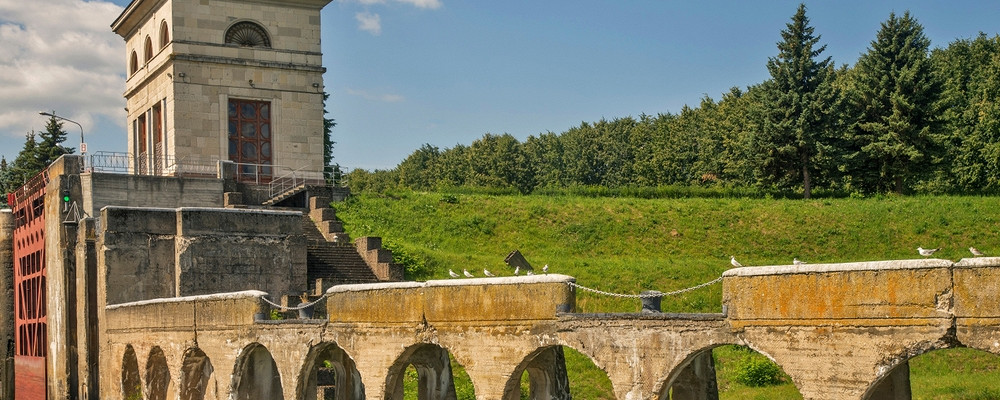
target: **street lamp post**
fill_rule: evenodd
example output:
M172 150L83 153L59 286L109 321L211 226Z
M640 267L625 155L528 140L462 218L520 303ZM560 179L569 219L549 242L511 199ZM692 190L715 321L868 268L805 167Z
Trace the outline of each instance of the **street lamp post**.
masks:
M51 112L46 112L42 111L44 112L39 112L39 115L46 116L76 124L81 129L81 133L80 152L81 156L86 153L86 144L84 140L84 130L81 124L77 122L67 118L56 115Z

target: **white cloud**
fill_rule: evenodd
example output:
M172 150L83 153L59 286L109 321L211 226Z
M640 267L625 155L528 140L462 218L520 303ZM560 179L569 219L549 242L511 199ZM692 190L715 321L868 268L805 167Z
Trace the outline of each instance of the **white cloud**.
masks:
M355 18L358 22L360 30L368 32L374 35L379 35L381 32L381 27L380 16L377 14L366 12L360 12L355 14Z
M86 131L101 117L120 123L124 130L124 101L123 97L125 60L124 40L112 32L109 25L122 12L122 8L112 3L102 1L62 0L46 0L44 6L29 5L20 0L0 0L0 68L0 124L0 137L23 139L25 132L44 125L44 119L38 115L38 111L55 111L82 124Z
M355 18L358 22L358 29L376 35L381 34L381 18L379 14L368 11L369 6L382 5L388 4L386 0L338 0L342 3L356 3L364 6L365 11L356 13ZM443 6L442 0L392 0L393 2L412 6L424 9L436 9Z
M367 91L348 88L346 90L347 94L360 97L367 100L385 102L389 103L393 103L405 101L404 96L396 94L381 94L371 93Z
M402 3L410 4L419 8L434 9L440 8L442 6L442 2L439 0L396 0Z

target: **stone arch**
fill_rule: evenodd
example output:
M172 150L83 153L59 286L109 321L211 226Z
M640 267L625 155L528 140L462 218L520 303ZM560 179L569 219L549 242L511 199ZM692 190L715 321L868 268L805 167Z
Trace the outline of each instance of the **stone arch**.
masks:
M144 63L148 63L153 57L153 47L151 39L148 35L145 37L144 52Z
M403 381L406 369L411 365L416 369L418 381L418 393L417 397L421 399L456 398L456 392L453 371L448 351L444 348L435 344L425 343L419 343L406 348L389 368L385 384L385 400L402 400L404 393Z
M234 369L232 386L233 400L280 400L284 398L279 370L272 356L265 346L258 343L252 343L244 348L237 358Z
M323 342L311 348L303 364L296 395L296 399L309 400L352 400L365 398L364 387L360 374L352 358L334 342Z
M559 345L540 347L524 358L511 375L504 387L504 399L521 399L521 379L524 372L528 373L530 396L534 399L570 399L569 379L567 373L563 346Z
M900 352L892 358L893 364L877 366L878 376L868 387L861 398L865 399L902 398L911 399L911 372L919 374L920 359L947 352L964 352L968 354L956 356L960 360L968 362L961 365L974 365L974 362L969 362L970 355L984 356L992 360L993 365L1000 364L1000 355L983 349L966 347L962 344L956 342L950 343L942 341L931 343L923 343ZM967 389L990 390L1000 390L1000 382L993 387L982 388L983 382L972 377L962 380L970 382L976 382L975 388L971 387ZM956 391L966 389L959 386L949 386L949 391ZM918 366L911 371L911 364L915 359ZM971 371L963 371L961 376L968 376ZM956 397L962 393L953 393Z
M146 364L145 373L146 390L145 394L147 399L152 400L165 400L173 397L170 393L170 385L171 381L170 372L165 355L160 347L154 346L150 351Z
M137 400L143 398L142 391L142 386L136 353L131 345L126 345L122 360L122 368L121 385L122 398L128 400Z
M170 41L169 29L166 20L162 20L160 26L160 32L159 39L160 48L165 47Z
M216 382L213 374L214 368L209 357L203 351L196 347L187 350L184 355L181 369L180 384L180 400L201 400L205 399L208 392L214 394L208 398L217 398Z
M719 398L717 375L717 367L713 353L718 350L728 349L737 352L747 352L748 357L764 357L779 368L783 374L785 369L770 355L758 349L735 343L717 343L691 351L680 363L671 370L657 391L659 399L674 399L679 400L690 399ZM798 385L789 377L788 383L794 386L796 391L800 392Z

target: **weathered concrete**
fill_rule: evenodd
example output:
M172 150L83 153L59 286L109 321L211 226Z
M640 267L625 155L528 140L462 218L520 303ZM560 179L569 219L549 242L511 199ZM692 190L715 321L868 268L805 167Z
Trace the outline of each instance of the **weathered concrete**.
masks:
M873 385L887 376L894 367L912 357L933 349L950 347L956 344L952 303L952 262L932 259L802 266L742 268L725 272L723 303L729 311L728 321L744 341L782 366L806 399L847 398L863 398Z
M263 292L158 300L107 307L106 349L102 349L102 396L119 396L129 366L128 349L134 349L138 365L156 365L160 348L169 371L168 395L181 386L187 392L208 385L206 398L225 398L231 394L276 392L279 382L283 398L316 398L316 365L328 358L345 380L336 395L338 399L401 398L401 375L411 363L418 369L421 393L428 398L447 399L454 397L448 355L466 368L479 399L517 399L521 374L528 370L533 393L542 398L568 398L560 350L565 345L589 357L610 379L617 399L663 399L673 387L673 398L716 399L710 349L727 344L746 344L776 361L787 372L806 399L909 398L907 359L933 349L985 343L997 332L984 322L998 318L988 299L975 298L978 286L987 298L998 283L998 259L976 259L953 264L941 259L730 270L724 278L724 300L729 314L573 314L572 277L557 275L335 286L327 292L329 321L261 321ZM248 362L267 370L273 358L274 381L256 379L263 387L244 388L239 382ZM967 320L963 328L969 343L958 341L953 324L957 313ZM206 365L209 359L215 374L198 369L198 385L191 384L193 366L182 372L183 365ZM193 361L183 361L193 353L201 354ZM139 379L149 393L149 379Z
M91 173L81 173L80 178L83 193L81 205L87 216L97 216L103 207L110 206L164 208L195 207L224 207L223 179L184 177L169 177L123 174Z
M14 266L13 253L14 217L10 209L2 209L0 213L0 315L9 316L14 316L13 293L13 270ZM0 349L0 400L13 399L14 391L13 381L14 367L13 355L14 329L13 318L0 318L0 343L4 344Z
M953 269L954 289L952 299L954 307L957 340L967 346L1000 355L1000 267L1000 257L985 257L960 260Z

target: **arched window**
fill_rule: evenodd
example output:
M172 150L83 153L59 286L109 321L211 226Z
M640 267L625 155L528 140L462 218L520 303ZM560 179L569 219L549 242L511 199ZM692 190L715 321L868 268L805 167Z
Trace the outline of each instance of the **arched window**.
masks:
M136 73L138 69L138 63L137 52L133 51L130 58L129 69L130 75Z
M149 36L147 36L145 42L145 54L144 63L148 63L151 59L153 56L153 49L151 40Z
M168 26L165 20L161 22L160 31L160 48L165 47L170 41L169 37L169 33Z
M255 23L247 21L243 21L235 24L226 31L225 40L225 44L233 44L246 47L271 47L271 42L265 29L261 26Z

